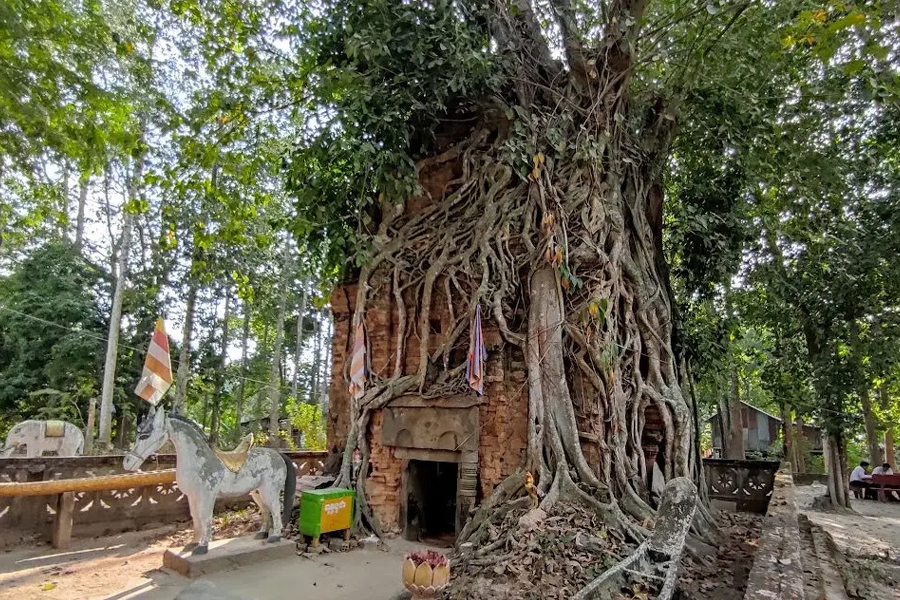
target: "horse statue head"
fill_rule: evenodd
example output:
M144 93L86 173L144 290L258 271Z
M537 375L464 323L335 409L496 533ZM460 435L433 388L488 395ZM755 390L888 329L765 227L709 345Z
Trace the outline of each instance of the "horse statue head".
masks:
M137 438L133 448L127 452L123 461L123 468L128 471L137 471L148 457L157 452L166 442L169 438L166 413L163 408L154 406L140 422L137 429Z

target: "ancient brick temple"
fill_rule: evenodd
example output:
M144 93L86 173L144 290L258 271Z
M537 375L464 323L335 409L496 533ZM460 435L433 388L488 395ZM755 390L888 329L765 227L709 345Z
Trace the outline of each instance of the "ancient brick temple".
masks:
M485 321L483 329L487 354L484 396L471 391L448 397L426 398L413 393L397 398L373 415L367 435L371 450L371 468L366 487L372 509L385 529L404 533L409 538L455 534L463 524L469 509L521 464L527 441L527 391L524 358L519 349L505 344L491 321ZM328 425L329 446L343 447L349 432L350 406L347 373L353 342L351 324L357 285L348 285L338 288L330 300L334 315L333 364ZM376 376L390 378L396 367L397 312L390 278L372 279L365 320L368 337L370 367ZM429 351L437 349L451 324L447 299L440 294L434 295L430 322ZM410 331L399 365L403 374L416 373L419 357L419 336ZM462 364L466 358L468 335L463 335L450 356L450 367Z
M483 324L484 343L488 353L483 397L461 385L458 393L428 398L412 393L396 398L372 416L366 436L371 450L371 470L365 484L372 509L385 529L403 532L409 538L459 533L470 508L493 491L494 487L522 464L527 443L528 396L525 359L520 348L505 342L486 309ZM420 307L408 288L400 291L407 325L401 329L394 275L382 267L371 276L365 313L370 368L375 379L416 373L419 367L420 340L427 336L430 355L450 339L454 343L445 357L450 370L464 365L468 349L468 332L451 331L468 305L448 296L451 285L439 277L434 285L425 337L415 325ZM334 322L332 378L329 394L328 447L344 447L350 428L349 364L353 343L352 321L358 286L352 282L336 289L331 299ZM423 194L407 200L403 210L406 217L420 213L457 188L463 172L461 152L446 149L469 133L452 130L456 127L470 128L462 118L436 134L436 155L416 165ZM597 396L577 368L567 374L583 452L600 477L609 480L609 462L602 451L605 422ZM660 414L650 407L646 411L642 443L646 466L640 469L636 487L646 489L652 466L663 446ZM522 314L506 316L513 329L521 325ZM508 251L514 254L526 251L513 240ZM397 356L397 336L404 336L402 356ZM428 374L445 366L429 365ZM457 376L462 384L463 372Z

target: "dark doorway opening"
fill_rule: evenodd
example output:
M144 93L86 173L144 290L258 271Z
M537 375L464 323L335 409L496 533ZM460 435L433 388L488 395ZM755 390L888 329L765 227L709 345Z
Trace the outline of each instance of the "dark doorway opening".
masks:
M408 466L405 538L440 545L451 545L455 542L457 497L458 465L454 463L410 460Z

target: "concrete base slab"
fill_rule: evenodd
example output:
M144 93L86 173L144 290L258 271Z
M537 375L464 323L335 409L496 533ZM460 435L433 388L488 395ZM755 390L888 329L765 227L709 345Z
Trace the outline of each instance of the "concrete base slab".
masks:
M179 549L168 549L163 556L163 566L189 578L195 578L199 576L295 555L297 545L292 541L282 540L273 544L247 537L217 540L210 542L208 554L193 557L190 552Z
M228 592L208 581L201 580L192 584L180 592L175 598L175 600L246 600L245 598Z

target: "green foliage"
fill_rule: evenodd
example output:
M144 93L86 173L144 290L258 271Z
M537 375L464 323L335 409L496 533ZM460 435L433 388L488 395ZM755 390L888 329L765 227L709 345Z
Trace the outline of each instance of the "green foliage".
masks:
M314 14L305 15L305 38L296 61L302 66L291 91L310 106L303 114L303 131L286 160L288 189L295 195L298 214L293 231L324 256L325 271L339 277L344 268L362 265L367 259L367 237L379 212L388 209L384 197L393 202L415 193L414 161L435 150L434 130L441 117L454 116L465 119L470 106L462 102L488 95L497 79L486 32L460 14L460 6L443 0L427 4L380 0L373 2L324 2Z
M290 423L292 428L301 432L303 448L311 450L326 451L326 435L325 424L321 408L318 404L312 404L288 398L288 412Z
M87 402L99 391L99 376L105 345L106 321L96 291L104 286L104 274L86 262L66 243L53 243L40 248L19 264L14 272L0 281L0 410L7 414L13 413L22 417L32 417L38 414L50 416L86 418Z

